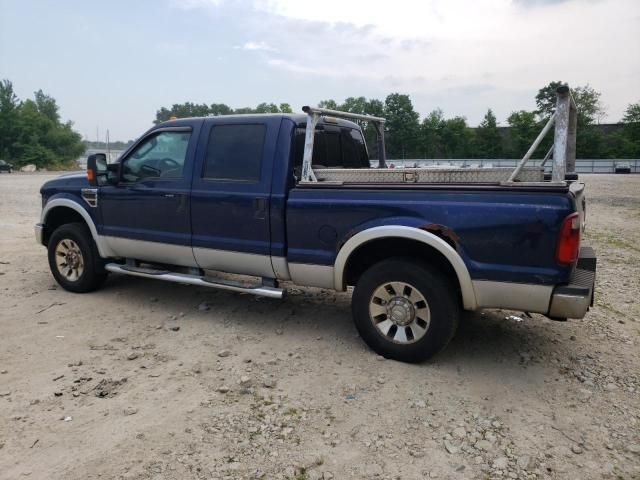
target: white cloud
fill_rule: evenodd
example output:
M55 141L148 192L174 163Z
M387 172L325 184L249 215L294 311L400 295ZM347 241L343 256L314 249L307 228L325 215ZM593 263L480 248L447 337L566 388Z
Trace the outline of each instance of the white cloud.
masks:
M325 0L318 2L275 0L256 0L254 7L266 13L304 24L294 32L272 32L275 39L285 34L296 35L295 41L282 42L295 48L282 48L283 57L269 62L270 66L294 72L345 78L378 85L383 90L400 89L418 96L431 96L434 92L471 91L483 85L483 97L491 106L503 104L501 114L507 115L510 109L530 108L534 105L507 105L506 101L527 91L531 100L538 89L552 80L562 79L572 85L590 84L603 93L603 99L609 107L609 120L618 121L626 105L640 97L640 65L635 59L640 58L640 3L636 0L515 0L454 0L372 2L368 0ZM372 59L362 62L358 55ZM470 112L469 116L475 119L478 115Z
M178 8L184 10L191 10L199 8L217 7L223 4L225 0L170 0L170 5L175 8Z
M250 41L243 44L244 45L233 47L239 49L251 51L259 51L272 52L276 52L277 50L269 45L263 41L257 42Z
M262 61L270 70L291 73L311 79L343 80L342 90L349 89L355 96L364 92L379 92L380 97L391 91L410 93L414 98L435 99L443 106L449 104L458 105L461 109L449 113L467 115L472 122L478 121L490 105L504 118L513 110L534 108L533 98L538 89L552 80L563 80L572 85L589 84L601 92L603 100L609 107L609 120L617 121L628 103L640 98L640 64L635 59L640 58L640 0L403 0L385 1L359 0L325 0L318 2L291 0L248 0L234 3L223 0L187 0L188 8L205 8L216 12L223 8L232 9L247 41L236 49L260 52ZM433 105L419 108L425 113Z

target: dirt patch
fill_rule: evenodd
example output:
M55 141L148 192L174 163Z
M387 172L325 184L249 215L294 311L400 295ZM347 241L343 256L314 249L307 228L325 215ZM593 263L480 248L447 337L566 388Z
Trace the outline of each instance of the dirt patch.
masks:
M39 185L51 175L0 175L0 471L0 478L253 479L353 479L492 478L561 479L640 478L640 321L640 211L638 207L640 175L585 175L589 201L587 242L595 247L599 256L596 305L584 320L561 323L497 310L468 316L448 349L428 364L408 365L379 358L361 342L351 322L348 295L315 289L292 288L289 297L282 301L113 275L99 292L78 296L59 289L49 273L44 249L34 243L32 226L40 216Z

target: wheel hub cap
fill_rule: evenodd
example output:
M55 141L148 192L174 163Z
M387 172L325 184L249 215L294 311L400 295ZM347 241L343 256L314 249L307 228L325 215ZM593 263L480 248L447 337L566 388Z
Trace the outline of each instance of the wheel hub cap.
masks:
M70 239L63 239L57 245L55 251L56 265L59 273L66 279L70 281L77 281L83 273L84 269L84 260L80 248L76 242Z
M430 324L430 310L424 295L412 285L404 282L387 282L375 289L370 301L369 308L370 319L379 333L387 339L395 343L406 344L418 341L426 334Z
M409 324L413 321L415 315L415 311L413 306L409 300L403 297L394 297L389 303L387 310L387 314L389 317L396 325L405 326Z

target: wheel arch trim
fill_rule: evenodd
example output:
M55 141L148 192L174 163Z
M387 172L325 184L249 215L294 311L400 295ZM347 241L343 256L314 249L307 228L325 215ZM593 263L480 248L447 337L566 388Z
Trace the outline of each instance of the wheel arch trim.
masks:
M95 224L92 218L85 208L76 201L66 198L55 198L48 201L44 207L41 214L41 224L46 225L46 220L51 211L58 207L69 208L80 214L87 225L96 244L100 256L104 258L112 256L114 255L102 236L98 234Z
M474 310L478 307L472 281L466 265L458 253L445 241L432 233L412 227L397 225L388 225L369 228L356 234L345 243L338 253L334 266L334 288L339 291L344 291L344 272L349 258L357 249L370 241L389 238L399 238L417 241L433 248L444 256L455 271L460 287L464 310Z

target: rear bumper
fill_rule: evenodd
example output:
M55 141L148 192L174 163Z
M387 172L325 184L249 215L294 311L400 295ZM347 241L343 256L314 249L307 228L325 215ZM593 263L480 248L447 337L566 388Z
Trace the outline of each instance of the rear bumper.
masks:
M34 226L34 228L35 238L37 243L41 245L43 245L43 240L44 224L39 223Z
M553 319L564 319L571 318L580 319L585 316L589 308L593 303L594 288L596 272L596 256L592 247L582 247L576 267L572 276L570 284L556 287L552 294L549 311L547 316Z

